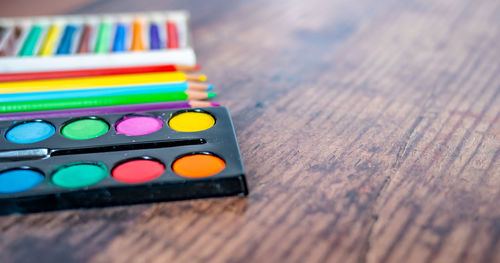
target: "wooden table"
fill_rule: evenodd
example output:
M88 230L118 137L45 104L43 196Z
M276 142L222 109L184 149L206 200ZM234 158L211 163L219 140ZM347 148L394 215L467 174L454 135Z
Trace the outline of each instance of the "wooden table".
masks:
M500 262L500 2L495 0L425 0L403 1L338 0L236 1L105 0L99 1L1 0L0 15L17 15L138 11L158 9L186 9L191 10L195 44L200 62L220 93L218 101L228 106L232 112L251 190L248 198L211 199L98 209L0 217L0 262L353 262Z

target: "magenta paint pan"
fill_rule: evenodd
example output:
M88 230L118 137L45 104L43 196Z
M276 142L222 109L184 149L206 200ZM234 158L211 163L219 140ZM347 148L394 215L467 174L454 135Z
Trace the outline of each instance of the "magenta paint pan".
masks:
M150 116L136 116L132 115L130 116L125 116L120 120L116 123L116 129L117 133L122 134L129 136L138 136L153 133L161 129L163 125L163 120Z

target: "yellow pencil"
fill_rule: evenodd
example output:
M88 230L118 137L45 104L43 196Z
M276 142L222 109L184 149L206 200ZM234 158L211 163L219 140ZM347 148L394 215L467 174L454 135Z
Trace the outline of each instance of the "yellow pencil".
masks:
M155 73L128 74L104 76L75 78L59 79L37 80L28 81L6 82L0 83L0 94L11 93L17 93L43 91L68 90L100 88L107 87L129 86L136 85L154 84L174 82L195 81L206 81L206 76L202 74L188 74L181 72L157 72Z
M61 32L62 28L60 24L54 24L50 27L44 42L43 43L40 50L39 55L43 56L47 56L52 55L55 49L56 42Z

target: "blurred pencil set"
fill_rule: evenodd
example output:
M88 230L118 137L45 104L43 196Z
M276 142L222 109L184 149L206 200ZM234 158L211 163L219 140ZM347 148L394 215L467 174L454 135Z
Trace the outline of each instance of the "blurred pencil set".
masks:
M0 19L0 72L30 72L54 70L62 70L101 67L156 65L169 63L190 66L196 65L196 58L192 47L188 23L189 17L187 12L163 12L85 15Z
M38 111L42 117L48 114L56 115L69 110L88 114L114 112L126 106L127 112L134 108L151 108L207 107L219 105L205 101L216 96L212 85L205 83L207 76L196 72L198 68L189 30L189 14L182 11L159 12L88 15L80 15L0 19L0 119L17 117L35 118Z

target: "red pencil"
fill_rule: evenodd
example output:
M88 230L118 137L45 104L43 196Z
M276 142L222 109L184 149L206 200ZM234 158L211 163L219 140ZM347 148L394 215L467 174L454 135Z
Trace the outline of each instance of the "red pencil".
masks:
M110 68L85 69L79 70L54 71L19 73L0 73L0 82L24 81L29 80L55 79L62 78L90 77L95 76L115 75L124 74L150 73L157 72L186 71L191 71L198 70L200 66L165 65L154 65L152 66L138 66L132 67Z
M173 22L168 21L166 24L167 32L167 48L171 49L175 49L179 48L178 38L178 34L177 25Z

